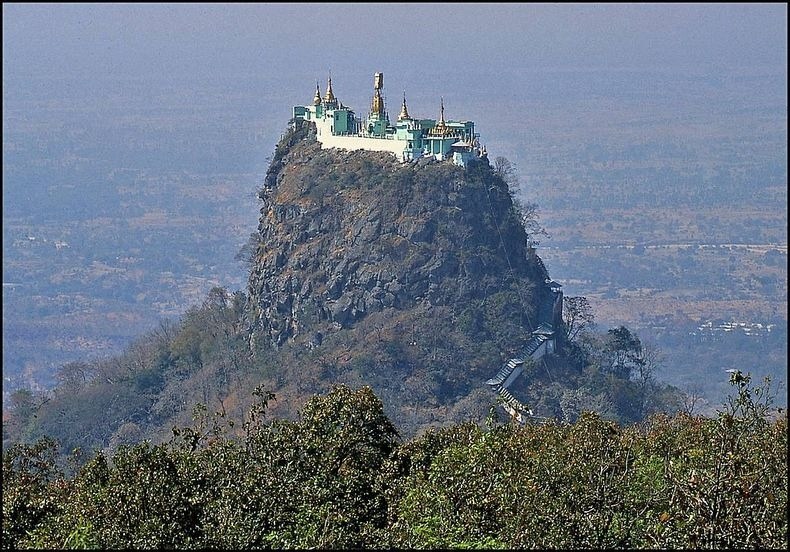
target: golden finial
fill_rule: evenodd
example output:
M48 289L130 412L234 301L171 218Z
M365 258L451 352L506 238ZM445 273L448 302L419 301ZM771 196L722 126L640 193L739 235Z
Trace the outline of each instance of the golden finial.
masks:
M403 101L401 111L398 117L398 121L408 119L412 118L410 117L407 109L405 91L403 93Z
M321 98L318 80L316 80L316 89L315 94L313 100L313 105L319 105L321 102Z
M440 106L440 119L434 128L433 133L437 135L445 135L449 133L450 129L446 125L444 116L444 112L443 97L442 97Z
M327 103L331 103L335 101L336 99L333 93L332 86L331 76L329 76L328 79L327 91L324 97L324 102Z

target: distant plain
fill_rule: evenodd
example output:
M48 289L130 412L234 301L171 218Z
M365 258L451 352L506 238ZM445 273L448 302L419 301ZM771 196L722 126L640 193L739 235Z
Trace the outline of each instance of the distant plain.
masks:
M734 367L787 384L787 117L786 74L769 72L643 71L543 70L495 75L493 70L462 81L450 70L422 84L417 75L387 75L391 113L403 87L408 89L410 110L415 116L436 117L439 96L443 94L449 119L473 118L491 157L505 156L515 164L521 181L519 198L539 205L540 220L550 237L542 237L538 253L567 296L584 295L592 302L600 330L625 324L666 355L658 377L702 396L713 408L728 389L725 369ZM106 79L87 84L80 80L37 78L3 85L3 395L23 385L43 391L56 383L57 368L65 362L114 354L143 332L199 303L214 285L244 290L247 268L234 257L257 226L258 204L255 196L275 144L288 121L291 105L310 101L315 81L299 72L276 79L273 75L217 80ZM333 75L339 99L363 113L368 100L365 74ZM786 387L780 387L779 402L786 404Z

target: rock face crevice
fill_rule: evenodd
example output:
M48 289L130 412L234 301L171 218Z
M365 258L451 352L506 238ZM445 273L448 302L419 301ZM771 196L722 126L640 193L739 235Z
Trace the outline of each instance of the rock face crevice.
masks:
M387 153L321 149L307 125L288 133L279 144L259 196L262 202L257 244L248 285L248 317L252 334L259 345L277 347L306 334L316 335L351 327L373 313L387 312L402 315L410 310L449 305L458 312L502 294L517 302L518 322L529 332L539 304L545 300L545 268L527 248L527 236L504 181L483 161L464 168L430 159L402 165Z

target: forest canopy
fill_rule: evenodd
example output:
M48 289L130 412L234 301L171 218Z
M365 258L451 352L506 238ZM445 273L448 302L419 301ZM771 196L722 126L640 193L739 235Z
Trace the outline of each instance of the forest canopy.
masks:
M787 548L787 412L771 415L769 384L753 387L749 375L735 372L730 379L737 393L716 417L656 414L641 424L622 425L585 412L576 421L523 425L497 422L491 416L485 427L471 423L457 424L404 441L370 388L338 387L305 403L298 420L273 419L266 413L275 396L260 388L254 392L255 402L240 427L222 413L196 408L192 425L175 429L168 443L122 445L111 456L98 452L72 473L57 461L57 445L51 440L15 445L3 453L3 548L561 548Z

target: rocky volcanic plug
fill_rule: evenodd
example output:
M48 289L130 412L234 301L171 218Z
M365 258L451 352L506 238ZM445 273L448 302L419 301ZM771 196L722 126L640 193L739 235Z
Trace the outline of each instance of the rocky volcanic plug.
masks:
M506 184L484 158L465 168L429 159L403 164L388 153L321 149L308 123L288 132L279 143L259 196L262 202L257 245L252 256L247 311L253 345L259 350L278 350L285 346L313 352L290 360L299 366L279 379L286 386L295 373L302 383L327 379L316 371L317 359L331 367L332 380L370 383L387 405L387 396L393 393L416 405L450 403L485 390L482 383L507 354L523 345L536 325L541 305L552 301L544 265L528 245L527 235ZM324 385L299 385L300 390L323 389ZM409 390L408 381L421 382Z

